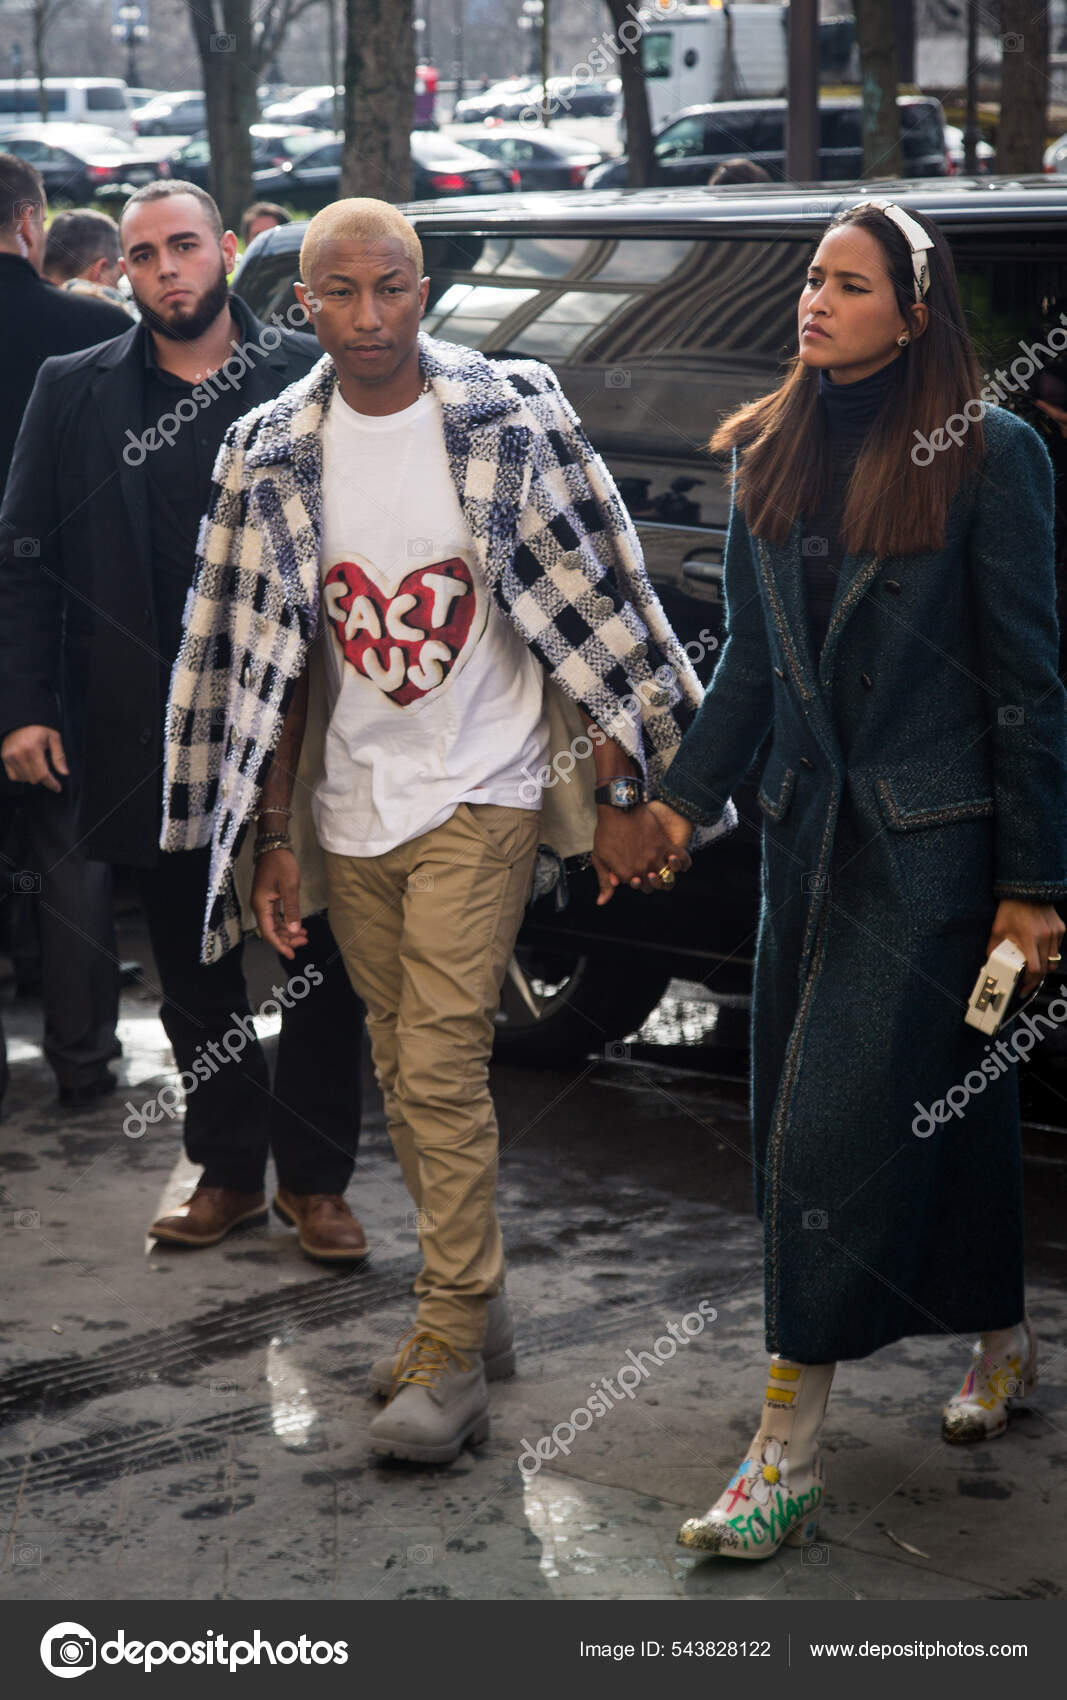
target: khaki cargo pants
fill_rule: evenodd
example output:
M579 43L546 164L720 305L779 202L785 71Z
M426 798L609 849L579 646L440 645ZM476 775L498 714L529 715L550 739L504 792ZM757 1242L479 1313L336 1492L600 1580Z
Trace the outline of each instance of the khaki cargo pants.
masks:
M488 1067L501 986L529 895L539 830L538 811L462 803L446 823L380 856L359 858L326 853L330 924L353 985L364 1001L376 1075L384 1097L389 1133L416 1210L423 1267L416 1281L417 1323L461 1350L482 1348L489 1299L500 1291L505 1269L496 1209L498 1130L488 1084Z

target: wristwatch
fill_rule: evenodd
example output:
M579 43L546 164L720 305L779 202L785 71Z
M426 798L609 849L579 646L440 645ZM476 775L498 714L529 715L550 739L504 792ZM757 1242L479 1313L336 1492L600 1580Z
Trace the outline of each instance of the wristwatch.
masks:
M647 793L643 784L638 778L629 776L609 779L597 785L594 790L594 801L600 805L607 805L627 812L647 802Z

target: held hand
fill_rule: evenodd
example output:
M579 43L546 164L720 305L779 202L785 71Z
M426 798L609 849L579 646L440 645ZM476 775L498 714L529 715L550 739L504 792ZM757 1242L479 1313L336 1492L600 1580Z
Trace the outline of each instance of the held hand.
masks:
M62 788L59 777L69 777L69 771L61 738L58 730L42 725L26 725L12 731L4 738L0 754L6 774L10 780L42 785L47 789L59 793Z
M685 872L691 865L684 843L675 845L651 805L643 805L629 812L602 806L598 811L598 820L592 861L597 872L600 888L597 905L601 906L609 901L618 885L626 883L648 892L667 888L658 877L659 871L667 867L676 872Z
M300 917L300 870L296 857L290 849L281 848L265 853L256 863L251 897L252 907L261 936L281 955L291 961L295 955L295 948L307 945L308 937Z
M1047 904L1016 899L1001 900L997 908L987 948L987 957L1004 939L1010 939L1026 955L1026 967L1020 985L1020 992L1024 997L1034 990L1046 973L1058 971L1058 964L1054 962L1049 966L1049 956L1058 956L1065 929L1063 921L1055 908Z

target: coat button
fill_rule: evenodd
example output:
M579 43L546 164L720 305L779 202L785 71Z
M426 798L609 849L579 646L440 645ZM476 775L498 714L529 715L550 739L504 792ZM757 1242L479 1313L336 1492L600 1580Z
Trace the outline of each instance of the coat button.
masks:
M780 666L775 666L773 670L776 676L781 680L785 680L785 674L783 670Z
M633 647L631 651L631 659L638 660L642 660L646 658L648 653L648 644L643 640L639 640Z
M861 681L864 687L869 690L873 688L874 681L868 673L865 672L861 674Z
M799 765L809 770L814 770L815 764L809 757L802 755L799 758Z
M883 582L886 590L893 594L900 594L902 590L902 586L899 581L892 579L885 579Z
M594 602L594 611L597 616L603 618L608 618L615 612L615 605L612 599L607 596L601 596Z

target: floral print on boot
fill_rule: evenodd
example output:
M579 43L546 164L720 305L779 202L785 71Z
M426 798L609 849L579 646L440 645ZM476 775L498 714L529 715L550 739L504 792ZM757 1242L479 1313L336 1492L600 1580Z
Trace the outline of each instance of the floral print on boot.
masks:
M958 1444L985 1441L1000 1435L1007 1429L1012 1399L1028 1395L1038 1380L1036 1342L1030 1319L1026 1316L1021 1323L1010 1329L982 1334L973 1346L971 1366L959 1391L944 1406L942 1414L942 1437L947 1443Z

